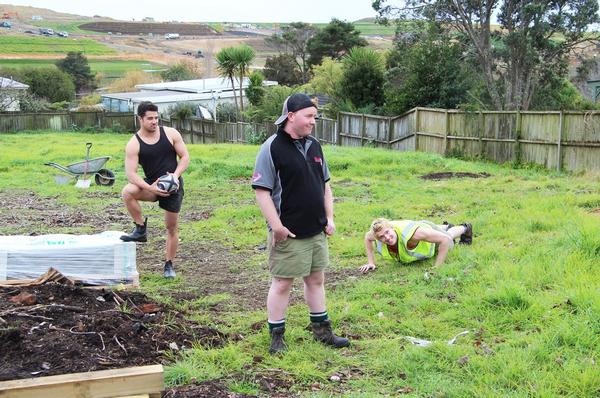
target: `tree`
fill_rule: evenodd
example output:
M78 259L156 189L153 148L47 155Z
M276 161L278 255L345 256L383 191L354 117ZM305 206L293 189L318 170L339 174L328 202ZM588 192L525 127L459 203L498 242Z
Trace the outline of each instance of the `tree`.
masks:
M265 89L263 86L264 76L261 72L256 71L249 75L249 85L246 89L246 95L251 105L255 106L260 105L265 94Z
M396 37L396 46L388 55L385 89L385 105L386 113L393 114L399 114L417 106L422 106L444 108L454 108L468 101L469 91L474 84L473 74L467 62L463 59L461 45L450 40L434 23L429 26L417 27L417 30Z
M280 35L276 34L266 39L266 43L286 53L290 53L299 69L301 77L301 83L305 83L309 80L310 68L308 61L309 56L308 47L308 42L318 31L318 29L309 24L301 22L294 22L282 28L282 32Z
M342 62L334 60L328 57L325 57L320 64L315 66L313 70L313 77L308 84L313 92L326 95L332 98L339 97L340 95L340 87L343 74Z
M234 51L235 51L233 47L224 48L218 52L215 58L217 63L217 69L221 77L226 78L230 80L234 96L234 104L236 108L236 114L239 110L237 103L237 98L234 80L236 72L236 67L234 59Z
M341 62L328 57L324 57L320 65L316 65L313 69L313 77L307 85L309 91L313 93L326 95L330 101L324 106L319 106L320 109L329 117L337 118L337 113L340 109L339 105L342 100L341 85L343 74L343 68Z
M68 74L72 79L75 85L76 93L95 88L95 80L90 68L87 58L80 52L68 52L66 57L64 59L57 61L56 66L62 71Z
M302 75L297 66L296 60L292 55L285 53L279 55L267 58L265 62L264 71L265 77L269 80L277 81L280 85L291 86L297 85L303 83Z
M359 47L353 49L342 59L343 65L343 76L341 82L341 92L342 96L350 101L357 108L363 107L368 105L381 106L383 102L384 64L380 55L372 49Z
M308 41L307 46L309 54L309 58L308 62L311 66L320 64L324 56L334 59L340 59L354 47L364 47L368 44L366 40L360 37L360 32L356 30L352 23L339 20L334 18L331 22L318 32Z
M422 18L442 23L450 27L461 36L474 59L491 104L497 109L529 109L539 87L546 85L545 79L551 76L563 77L567 71L567 56L578 44L599 38L587 33L587 28L600 20L597 0L406 0L403 8L391 6L384 0L376 0L371 3L382 18L397 16L403 19ZM501 29L492 31L492 17L496 14Z
M181 62L178 63L171 66L166 70L161 72L161 77L166 81L175 81L190 80L195 79L199 77L198 71L192 70L191 65Z
M293 88L282 86L271 86L266 89L262 102L257 106L252 106L246 113L249 117L249 119L256 123L269 122L274 122L281 114L282 105L287 97L296 92Z
M239 78L240 107L242 113L244 111L243 100L243 82L248 72L250 66L255 57L255 53L253 49L247 45L243 45L238 47L234 47L232 54L234 66Z
M29 91L36 96L45 99L50 102L59 102L72 100L75 96L75 86L69 75L64 72L53 67L46 67L42 68L27 68L21 71L19 81L29 85Z

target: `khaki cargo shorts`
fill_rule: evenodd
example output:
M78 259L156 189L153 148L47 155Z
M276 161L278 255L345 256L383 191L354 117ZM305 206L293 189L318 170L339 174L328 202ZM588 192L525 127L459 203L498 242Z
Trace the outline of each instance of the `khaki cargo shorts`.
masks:
M323 271L329 265L328 243L325 233L321 233L313 237L301 239L297 239L289 238L284 241L280 241L273 248L271 245L272 233L268 233L268 243L269 253L268 258L269 270L274 277L287 278L294 278L307 276L313 272Z

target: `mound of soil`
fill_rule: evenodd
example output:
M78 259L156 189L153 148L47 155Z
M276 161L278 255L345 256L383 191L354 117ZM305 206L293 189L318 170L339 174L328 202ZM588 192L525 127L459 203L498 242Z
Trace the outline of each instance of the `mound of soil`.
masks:
M487 178L491 176L489 173L483 172L479 173L461 172L441 172L439 173L432 173L420 176L421 179L428 180L439 180L455 178Z
M190 347L195 342L208 346L221 346L228 338L217 330L186 320L181 313L155 303L143 294L134 292L85 289L54 283L31 287L0 288L0 381L42 376L109 369L162 363L166 352L179 350L184 347Z

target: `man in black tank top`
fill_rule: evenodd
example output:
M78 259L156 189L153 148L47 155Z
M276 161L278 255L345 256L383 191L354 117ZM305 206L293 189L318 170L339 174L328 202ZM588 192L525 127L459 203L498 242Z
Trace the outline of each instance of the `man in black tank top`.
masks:
M122 241L146 242L147 238L146 234L147 218L143 219L141 206L139 201L158 201L160 207L165 210L165 222L167 231L166 248L166 259L164 267L164 277L173 279L176 275L173 264L178 244L178 218L184 194L184 190L182 174L187 168L189 164L189 154L181 135L176 129L159 127L158 107L150 102L141 102L137 109L138 120L140 128L137 132L129 141L126 147L125 166L126 173L129 183L122 189L122 198L135 224L132 233L121 237ZM158 178L166 174L173 174L178 181L179 189L171 194L157 187ZM142 166L145 178L137 174L138 165Z

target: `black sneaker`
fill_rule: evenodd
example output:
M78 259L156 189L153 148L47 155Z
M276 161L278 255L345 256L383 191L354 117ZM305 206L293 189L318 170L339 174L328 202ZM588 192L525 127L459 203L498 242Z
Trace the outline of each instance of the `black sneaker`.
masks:
M147 240L146 230L147 222L147 216L144 221L144 224L140 225L141 224L136 224L131 234L127 235L123 235L119 238L123 241L128 242L146 242Z
M174 269L174 267L171 260L169 260L165 262L164 267L164 277L168 279L172 279L176 277L176 273Z
M459 244L463 244L470 245L472 242L472 225L469 223L464 223L460 224L466 228L465 234L464 232L460 237L460 239Z

